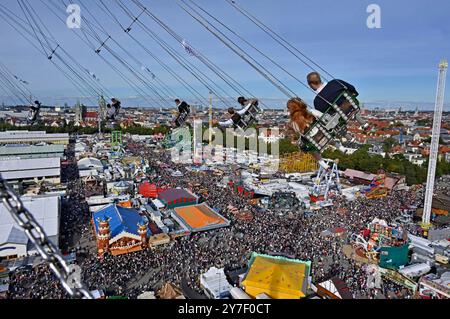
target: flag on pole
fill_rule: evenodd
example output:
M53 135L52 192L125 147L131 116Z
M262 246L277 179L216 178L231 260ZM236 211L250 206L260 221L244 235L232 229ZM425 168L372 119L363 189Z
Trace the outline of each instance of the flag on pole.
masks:
M85 69L88 74L94 79L97 81L100 81L100 79L92 72L87 69Z
M149 73L150 73L151 76L153 80L156 78L155 74L152 72L151 71L149 68L143 65L141 66L141 70L145 71Z
M28 82L23 80L17 76L15 75L12 76L21 83L28 85L29 83Z
M196 51L192 48L186 40L183 40L182 43L182 45L186 52L190 55L196 57L198 57L198 55Z

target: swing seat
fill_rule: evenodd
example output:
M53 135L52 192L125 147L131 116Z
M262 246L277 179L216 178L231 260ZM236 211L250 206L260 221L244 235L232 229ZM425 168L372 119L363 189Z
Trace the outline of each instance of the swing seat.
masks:
M349 92L344 90L335 100L332 104L322 116L319 120L325 129L334 137L340 138L346 135L348 122L354 120L356 116L360 111L359 100Z
M322 116L311 125L300 139L298 143L301 150L306 151L317 151L322 153L324 150L333 139L339 139L346 136L347 132L347 126L349 121L354 120L356 116L360 111L359 101L348 91L344 91L335 99L330 107L326 110Z
M120 108L118 108L113 111L115 112L113 112L109 110L107 112L106 116L106 120L111 121L109 122L113 122L116 121L120 113Z
M258 103L255 103L251 105L251 106L241 117L238 121L234 123L235 128L236 128L243 131L247 130L248 128L258 122L258 120L259 116L262 112L258 105Z
M184 125L189 116L189 113L187 112L181 112L178 116L175 121L175 125L178 127L180 127Z
M301 150L309 152L314 151L318 151L322 153L323 151L334 138L334 137L319 120L316 120L306 131L300 138L298 143Z
M38 117L39 113L39 111L33 111L31 110L28 115L27 120L27 122L31 125L35 123Z

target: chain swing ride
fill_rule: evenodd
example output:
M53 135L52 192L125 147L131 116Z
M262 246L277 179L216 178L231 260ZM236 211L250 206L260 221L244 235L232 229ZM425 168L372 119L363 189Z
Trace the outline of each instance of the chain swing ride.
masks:
M93 3L104 13L139 47L199 103L207 103L207 99L192 82L198 83L225 105L229 104L228 97L235 95L249 97L253 101L242 115L233 118L233 126L243 131L256 123L265 105L261 102L232 76L190 44L185 39L138 0L132 0L133 8L122 0L114 0L115 5L125 18L114 12L104 0L97 0ZM0 4L0 17L63 74L85 98L100 104L100 118L113 123L119 116L121 102L100 81L98 77L69 53L50 31L29 0L17 0L23 17L19 16L5 6ZM176 96L176 92L140 59L121 44L109 30L82 1L78 1L86 14L82 16L83 27L74 33L94 55L98 57L112 70L143 100L155 106L163 107ZM307 89L313 90L294 74L218 18L192 0L176 0L178 7L210 33L289 99L298 99L298 94L247 51L243 50L232 37L237 39L262 56L274 66ZM58 250L49 240L30 212L24 206L20 199L4 180L0 178L0 195L5 206L48 264L70 296L80 298L93 298L82 282L70 283L70 269ZM318 95L328 105L328 109L305 130L300 141L303 150L315 150L322 152L332 140L342 137L349 121L354 120L360 110L357 98L345 85L337 80L342 85L343 91L335 100L329 101ZM261 21L234 1L224 0L282 47L313 71L320 70L330 79L336 80L333 76ZM6 89L21 101L32 103L31 94L20 85L11 82L11 75L0 65L0 88ZM188 73L193 81L177 72L148 45L134 34L134 28L138 28L184 70ZM40 0L41 4L65 25L66 7L72 1ZM203 70L187 58L150 27L145 18L153 22L183 47L187 54L201 63ZM30 111L29 122L34 124L39 117L40 103L36 100ZM186 112L177 124L184 125L188 117ZM111 99L112 105L106 105L105 99Z

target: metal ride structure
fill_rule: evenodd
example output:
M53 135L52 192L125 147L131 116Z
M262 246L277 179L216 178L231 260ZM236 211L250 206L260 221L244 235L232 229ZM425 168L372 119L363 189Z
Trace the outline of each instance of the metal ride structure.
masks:
M100 135L102 132L102 128L101 130L102 123L104 120L106 116L106 112L107 104L103 96L101 96L98 103L99 107L98 119L99 133Z
M111 134L111 145L114 149L121 148L123 144L123 136L122 131L112 131Z
M342 192L340 181L338 166L338 161L328 160L330 159L325 159L326 164L331 168L325 169L320 165L317 176L315 179L312 191L311 196L319 202L325 203L329 201L330 190L335 190L339 194L343 193Z
M346 129L348 122L354 120L360 112L360 103L347 86L340 81L335 79L331 74L278 34L251 13L241 7L234 0L225 0L234 8L285 49L293 55L301 62L313 71L321 70L327 78L336 80L342 87L342 93L333 101L328 101L319 94L318 98L322 99L329 107L307 130L299 141L300 149L307 152L316 151L322 152L333 139L339 139L346 136ZM203 27L273 85L288 98L298 98L296 93L264 66L238 44L232 37L238 39L257 52L279 69L308 90L315 92L305 82L301 80L286 68L281 65L267 54L263 52L237 32L226 25L213 15L192 0L178 0L178 6Z
M426 188L425 199L422 222L422 228L426 231L431 227L430 222L434 189L435 177L437 162L442 115L444 101L446 77L448 66L448 60L442 60L439 65L439 75L438 79L436 101L434 113L432 136L430 151L427 179Z
M347 132L346 129L348 122L354 120L356 116L360 111L360 101L348 91L344 91L333 101L323 115L318 119L308 128L304 134L304 138L308 141L305 144L302 139L299 140L299 144L301 148L311 151L318 151L322 153L332 139L339 139L345 136ZM351 107L350 111L346 113L343 112L341 108L344 103L348 103ZM338 101L342 100L344 98L344 102L338 105Z
M259 118L262 113L262 111L260 107L259 108L259 103L260 102L256 101L252 103L251 104L251 105L247 111L242 115L238 121L234 122L234 127L240 131L240 132L244 132L250 127L258 123Z
M49 240L43 229L38 223L32 214L27 210L17 194L13 190L0 175L0 197L5 207L11 215L17 224L24 232L36 249L40 255L50 268L63 287L71 297L76 298L94 299L93 296L87 289L80 279L73 275L73 269L67 264L58 248Z

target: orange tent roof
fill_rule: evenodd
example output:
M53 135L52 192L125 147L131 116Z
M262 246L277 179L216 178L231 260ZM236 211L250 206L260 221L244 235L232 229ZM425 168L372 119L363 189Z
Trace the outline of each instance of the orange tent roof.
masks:
M131 208L132 206L132 202L130 201L126 201L118 203L118 207L119 206L126 208Z
M174 209L178 216L183 219L186 224L193 229L200 229L209 227L217 225L218 226L226 226L229 222L227 220L218 214L206 205L202 204L198 205L176 208Z

